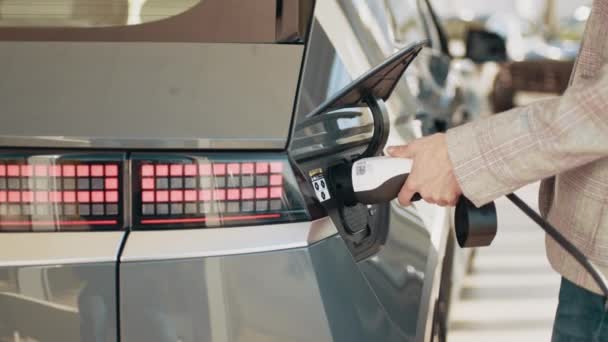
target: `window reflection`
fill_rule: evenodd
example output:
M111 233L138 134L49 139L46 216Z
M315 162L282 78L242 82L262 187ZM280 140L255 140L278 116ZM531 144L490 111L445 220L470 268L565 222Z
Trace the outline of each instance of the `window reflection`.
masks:
M69 342L73 341L90 342L106 342L114 340L116 333L116 305L114 276L115 269L113 264L98 264L94 265L13 267L0 268L0 342Z
M128 15L127 24L130 25L134 25L141 24L142 22L142 10L147 1L148 0L128 0Z
M328 86L326 94L326 98L328 98L335 94L344 87L349 84L352 80L345 66L336 54L334 56L328 81ZM339 129L342 130L359 126L363 123L361 119L363 116L357 116L359 117L338 119L336 123Z
M134 25L166 19L183 13L205 0L0 0L0 26L69 27L102 27L111 26Z
M421 27L419 21L419 13L416 5L415 0L386 0L395 36L396 41L403 44L424 40L426 38L422 28Z
M354 6L363 24L376 41L380 49L384 54L389 55L396 50L394 46L393 47L394 37L392 29L389 23L388 11L383 1L369 0L356 0Z
M326 153L347 147L352 144L356 145L371 138L373 132L372 119L368 108L345 108L325 113L326 119L311 125L303 125L296 129L291 147L292 154L296 159ZM306 115L318 106L350 83L354 79L331 43L326 30L316 21L313 30L313 37L310 44L309 51L314 51L307 58L297 113L297 123L302 124L306 119Z

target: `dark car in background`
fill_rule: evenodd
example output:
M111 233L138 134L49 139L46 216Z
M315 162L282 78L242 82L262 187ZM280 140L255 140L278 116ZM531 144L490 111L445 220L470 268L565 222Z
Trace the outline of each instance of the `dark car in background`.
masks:
M445 298L438 294L449 285L449 268L443 266L451 244L449 210L424 203L405 208L394 202L377 205L346 205L334 197L331 208L315 195L311 177L358 158L367 151L376 133L370 107L346 108L347 113L330 113L311 123L308 113L390 55L375 39L359 36L369 28L355 14L361 2L336 0L152 0L144 1L64 0L49 3L39 0L0 0L0 97L3 104L0 115L0 341L42 342L177 341L427 341L445 338ZM418 100L428 100L423 112L437 119L455 107L443 90L449 82L447 60L434 40L420 62L439 88L426 89L425 81L415 82L419 88L412 97L406 79L401 80L386 105L391 144L402 144L421 135L413 120L421 111ZM420 36L401 38L401 44L415 44Z

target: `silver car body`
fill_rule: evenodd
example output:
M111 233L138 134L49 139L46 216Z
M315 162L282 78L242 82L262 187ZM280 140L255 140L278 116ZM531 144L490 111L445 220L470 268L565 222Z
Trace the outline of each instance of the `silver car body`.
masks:
M429 341L449 226L448 210L421 203L405 209L394 202L384 206L389 232L384 243L374 254L359 261L348 248L333 221L325 215L313 215L310 221L228 228L142 230L62 232L13 232L0 234L0 341L164 341ZM3 71L0 93L4 105L0 117L0 145L3 150L80 151L110 151L126 156L152 150L164 153L187 151L246 153L258 151L295 154L293 143L300 136L292 130L292 116L302 115L316 102L304 97L302 88L326 85L328 92L335 91L376 64L363 51L373 48L358 40L343 1L325 0L317 2L307 44L242 44L178 42L102 42L11 40L0 34L0 59ZM417 108L404 80L388 103L391 126L390 144L401 144L421 134L412 118ZM302 172L346 155L360 147L297 163ZM331 77L316 70L328 68ZM325 149L323 141L313 149Z

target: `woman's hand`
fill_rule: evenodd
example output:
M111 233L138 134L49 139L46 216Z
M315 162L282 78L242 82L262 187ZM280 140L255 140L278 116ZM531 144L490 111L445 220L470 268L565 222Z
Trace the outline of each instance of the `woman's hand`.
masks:
M462 191L453 172L453 167L449 158L447 144L445 134L436 134L413 141L406 145L389 147L387 151L390 156L394 157L407 158L413 160L412 170L400 192L398 198L400 204L404 206L409 206L413 195L418 192L426 202L444 206L455 206Z

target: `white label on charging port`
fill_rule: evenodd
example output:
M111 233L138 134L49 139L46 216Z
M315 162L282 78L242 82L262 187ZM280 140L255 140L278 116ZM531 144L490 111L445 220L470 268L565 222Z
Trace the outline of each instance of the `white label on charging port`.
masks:
M328 200L331 198L328 189L327 184L325 180L321 170L317 169L310 172L309 173L311 180L316 196L321 203Z

